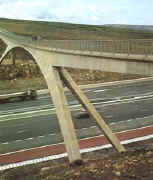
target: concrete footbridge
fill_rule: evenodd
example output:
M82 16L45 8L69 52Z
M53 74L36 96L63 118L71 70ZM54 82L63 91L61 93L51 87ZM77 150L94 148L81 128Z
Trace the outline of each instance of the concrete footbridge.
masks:
M153 59L153 39L149 40L142 39L134 40L49 40L51 41L45 40L36 40L30 37L22 36L0 29L0 38L6 43L7 47L3 55L0 59L0 64L8 52L15 48L19 47L24 49L30 53L38 63L39 59L45 59L42 61L49 61L53 66L60 67L68 67L77 68L92 69L106 71L125 73L141 74L146 75L152 75L153 73L152 69L153 67L152 63Z
M73 80L66 70L65 67L99 70L104 71L149 75L153 75L153 40L110 40L106 41L100 40L50 40L52 41L44 40L37 40L37 38L28 37L17 35L2 29L0 29L0 39L6 44L6 48L0 59L0 63L4 60L5 56L11 51L16 48L22 48L26 51L30 53L40 68L43 74L48 86L49 91L52 97L53 103L55 104L57 115L64 140L65 145L68 155L70 162L81 161L81 157L79 147L77 140L75 131L71 116L71 113L68 107L66 97L64 92L63 83L69 88L79 101L89 114L96 120L98 125L100 129L105 135L111 144L115 147L118 152L124 152L125 150L124 146L120 142L117 137L113 134L111 130L94 107Z

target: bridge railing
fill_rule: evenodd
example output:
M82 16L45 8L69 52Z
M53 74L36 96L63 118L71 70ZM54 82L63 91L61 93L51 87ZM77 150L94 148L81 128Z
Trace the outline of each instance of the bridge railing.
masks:
M136 54L149 55L153 55L153 40L54 40L50 41L45 41L37 42L37 44L40 44L44 46L48 46L53 48L57 48L69 50L91 51L102 52L113 53L117 53Z
M31 37L26 37L14 34L7 31L3 30L0 29L0 34L11 39L22 43L23 44L37 46L41 47L43 50L43 47L62 49L69 50L91 51L101 52L112 53L119 53L147 55L153 55L153 39L146 40L146 39L126 40L49 40L51 41L45 40L40 40L34 39Z

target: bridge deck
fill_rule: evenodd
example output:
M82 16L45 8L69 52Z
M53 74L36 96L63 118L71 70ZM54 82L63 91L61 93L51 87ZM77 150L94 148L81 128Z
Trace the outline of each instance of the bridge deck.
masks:
M15 34L2 29L0 29L0 38L5 38L14 43L19 44L33 48L42 49L40 50L54 51L62 53L79 54L83 55L96 56L102 56L110 58L130 59L143 60L153 60L153 39L145 40L147 39L127 40L49 40L39 40L35 39L32 37L27 37Z

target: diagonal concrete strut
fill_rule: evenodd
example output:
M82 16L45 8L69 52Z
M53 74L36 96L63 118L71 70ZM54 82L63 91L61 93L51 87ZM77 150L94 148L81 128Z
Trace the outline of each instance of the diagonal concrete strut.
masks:
M100 129L102 130L109 141L116 149L119 152L124 152L125 150L125 149L118 139L112 132L108 125L105 122L100 115L96 110L94 106L90 103L88 99L83 93L77 85L73 80L69 74L66 69L62 68L58 68L59 73L65 84L72 92L77 98L90 115L96 120Z

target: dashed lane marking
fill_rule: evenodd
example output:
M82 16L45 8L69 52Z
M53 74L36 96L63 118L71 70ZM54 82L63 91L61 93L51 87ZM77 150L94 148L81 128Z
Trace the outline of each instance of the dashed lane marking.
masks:
M24 133L26 130L20 130L16 133L19 134Z
M52 136L57 135L54 133L48 135Z
M15 140L15 142L20 142L24 140L22 140Z
M43 136L38 136L38 138L44 138L46 136L41 135Z
M96 93L107 91L110 89L99 89L101 90L98 90L92 91Z
M46 115L55 114L56 114L55 112L55 108L51 108L53 109L46 109L33 111L21 113L15 114L4 115L0 116L0 122L12 120L19 119L19 118L21 119L33 117ZM103 99L99 100L101 99L98 98L91 101L95 101L93 104L96 105L101 105L102 107L112 105L129 103L131 102L144 100L153 99L153 94L149 95L144 95L136 97L130 97L132 98L124 97L126 98L121 97L115 100L103 102L102 103ZM78 105L74 105L70 106L70 109L73 110L77 110L77 107L79 111L81 106L80 104L76 104ZM96 101L99 101L99 102Z
M33 137L25 139L26 140L31 140L35 138Z
M9 142L5 142L1 144L7 145L5 144L9 144Z

